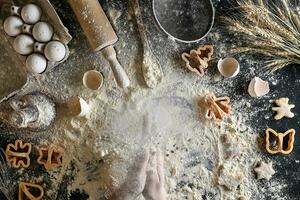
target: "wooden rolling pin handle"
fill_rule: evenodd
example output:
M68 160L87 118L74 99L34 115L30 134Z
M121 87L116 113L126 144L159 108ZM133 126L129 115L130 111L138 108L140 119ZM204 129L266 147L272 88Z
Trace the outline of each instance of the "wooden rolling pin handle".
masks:
M129 78L128 77L122 66L120 64L116 56L116 53L114 48L111 44L110 46L106 47L100 51L105 58L110 64L112 70L116 81L119 86L124 89L128 87L130 84Z

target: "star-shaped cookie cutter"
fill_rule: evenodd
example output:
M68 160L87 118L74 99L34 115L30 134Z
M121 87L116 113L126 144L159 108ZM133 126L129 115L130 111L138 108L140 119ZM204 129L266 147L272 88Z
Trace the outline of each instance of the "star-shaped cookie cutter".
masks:
M202 107L204 110L205 118L208 119L212 119L215 121L220 121L224 119L222 118L229 116L231 113L231 107L229 106L230 98L226 96L217 98L214 94L211 93L206 95L199 101L199 107Z
M39 147L39 156L37 160L38 163L42 165L48 170L50 170L56 167L58 167L62 165L62 152L60 148L53 144L49 145L51 146L43 146Z
M194 72L201 77L204 75L205 71L205 70L208 66L208 61L210 61L212 57L213 53L213 46L209 45L203 45L205 46L201 46L196 50L192 50L188 53L186 53L186 52L182 54L182 58L185 62L186 63L186 67L191 71Z
M285 154L289 154L292 152L294 143L295 130L294 129L290 129L288 130L284 133L278 133L274 130L270 128L267 128L265 132L266 132L266 149L269 153L274 154L280 153ZM274 144L273 145L271 139L272 135L275 140L276 143ZM289 138L285 141L284 141L287 136Z
M44 195L44 191L42 187L39 185L31 183L21 182L19 184L19 189L18 200L23 200L27 199L32 200L41 200Z
M15 144L8 144L6 150L5 155L6 153L6 159L14 168L25 167L25 168L29 167L30 163L30 156L32 145L29 143L24 143L23 145L23 141L19 140L17 140L16 139Z

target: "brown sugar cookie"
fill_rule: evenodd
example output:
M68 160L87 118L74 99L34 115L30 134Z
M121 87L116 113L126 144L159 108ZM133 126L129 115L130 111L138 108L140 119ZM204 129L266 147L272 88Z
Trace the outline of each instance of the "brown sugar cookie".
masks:
M201 77L204 75L205 71L205 70L208 66L208 63L211 59L213 52L213 46L209 45L202 45L204 46L200 46L197 50L192 50L188 53L184 53L182 54L182 58L185 62L186 63L186 67L191 71L194 72Z
M62 151L60 148L53 144L49 145L51 146L43 146L39 147L39 156L37 160L38 163L42 165L48 170L50 170L56 167L58 167L62 165Z
M230 98L226 96L222 97L216 97L213 93L205 95L200 101L199 100L198 106L202 108L206 119L213 119L214 121L218 121L223 120L223 118L230 115L231 111L231 107L229 106Z
M20 140L16 140L15 143L16 144L8 144L6 150L5 155L6 153L6 159L14 168L25 167L25 168L29 167L30 163L30 156L32 145L29 143L24 143Z
M280 153L284 154L288 154L292 152L294 143L295 130L294 129L290 129L288 130L284 133L278 133L274 130L270 128L266 129L266 149L269 153L274 154Z
M42 187L39 185L31 183L21 182L19 184L19 189L18 200L41 200L44 195L44 191Z

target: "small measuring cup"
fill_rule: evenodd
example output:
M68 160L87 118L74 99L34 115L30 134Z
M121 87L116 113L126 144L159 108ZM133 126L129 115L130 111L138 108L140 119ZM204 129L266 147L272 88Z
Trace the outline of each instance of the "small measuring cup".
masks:
M210 31L214 23L215 11L213 4L211 0L152 0L152 7L155 19L162 30L169 36L180 42L189 43L196 42L200 40L206 36Z

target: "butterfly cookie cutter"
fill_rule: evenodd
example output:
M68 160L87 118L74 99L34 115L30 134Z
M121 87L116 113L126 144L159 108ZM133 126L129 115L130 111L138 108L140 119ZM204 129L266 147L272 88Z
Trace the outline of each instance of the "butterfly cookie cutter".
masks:
M215 121L220 121L224 119L222 118L229 116L231 113L231 107L229 106L230 98L226 96L222 97L217 97L212 93L206 95L199 101L198 106L204 109L205 118L208 119L212 119Z
M11 163L11 164L14 168L25 167L25 168L29 167L30 163L30 156L32 145L29 143L24 143L23 145L23 141L19 140L17 140L16 139L15 144L8 144L6 150L5 155L6 153L6 158L7 162Z
M38 163L42 165L48 170L50 170L56 167L58 167L62 165L62 151L60 148L53 144L52 143L49 147L45 146L39 147L39 156L37 160Z
M211 59L213 54L213 46L211 45L202 45L204 46L200 46L197 50L194 49L189 52L191 53L184 53L182 54L182 58L185 62L186 63L186 67L191 71L194 72L201 77L204 75L206 67L207 69L208 67L208 63Z
M265 132L266 134L266 149L269 153L274 154L280 153L285 154L289 154L292 152L294 143L295 130L294 129L290 129L288 130L284 133L278 133L274 130L270 128L267 128ZM271 140L273 135L274 139L275 137L276 143L273 145ZM284 141L286 137L288 137L285 143L285 141Z
M42 187L39 185L31 183L21 182L19 184L19 189L18 200L23 200L27 199L32 200L41 200L44 195L44 191Z

